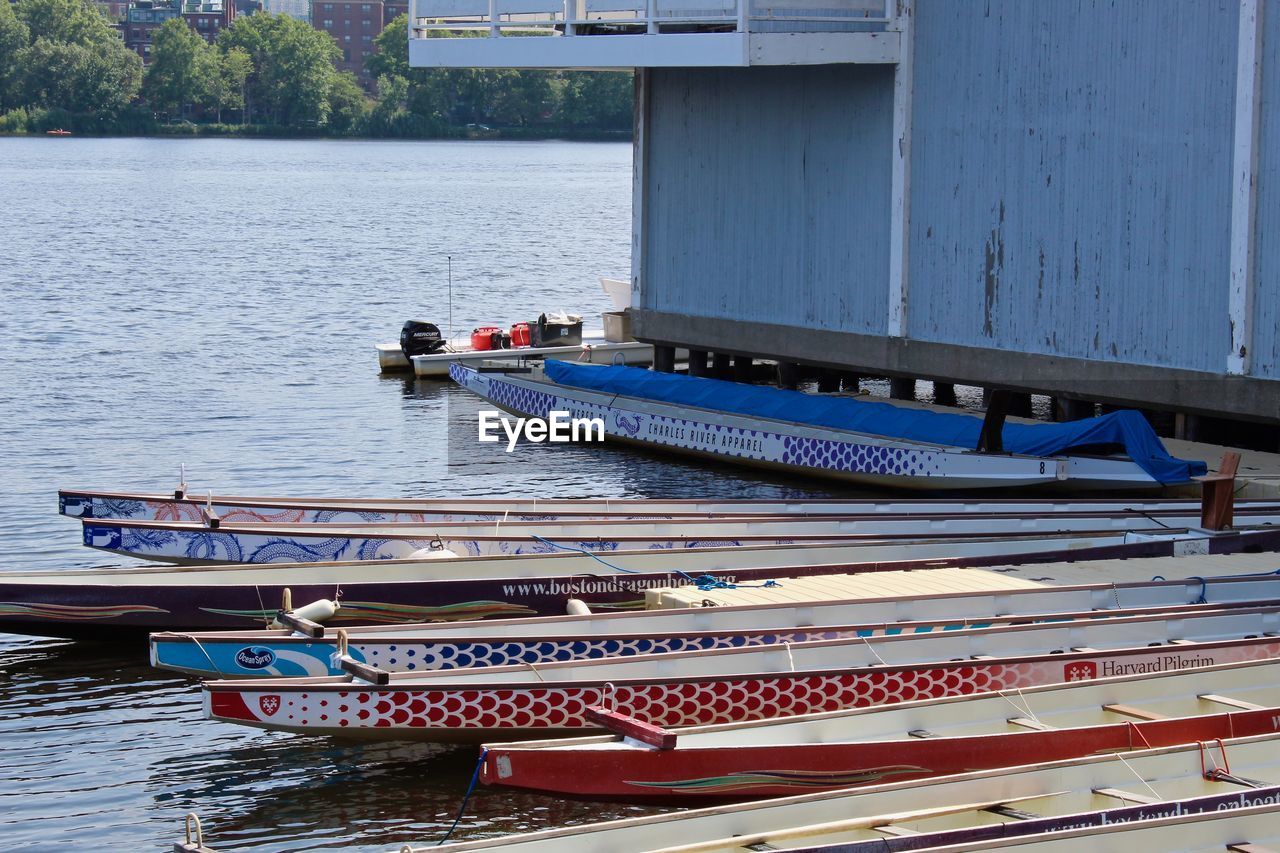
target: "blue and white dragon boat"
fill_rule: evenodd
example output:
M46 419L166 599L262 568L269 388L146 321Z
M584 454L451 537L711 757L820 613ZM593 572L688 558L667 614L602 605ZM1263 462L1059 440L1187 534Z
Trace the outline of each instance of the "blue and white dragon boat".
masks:
M843 396L825 396L626 367L551 362L517 372L450 366L452 380L510 414L547 419L552 411L565 411L573 418L600 418L606 439L690 455L804 475L910 489L973 489L1032 486L1095 490L1143 490L1187 482L1206 471L1205 463L1172 458L1139 411L1123 411L1067 423L1006 423L1000 431L1002 452L977 451L985 421L975 416L918 410Z
M205 677L266 677L342 675L340 650L352 660L392 672L525 664L680 651L692 651L855 637L892 636L1086 618L1124 617L1175 610L1189 615L1199 609L1280 601L1280 575L1018 588L1015 580L993 573L986 581L1011 586L941 595L906 594L918 573L890 572L881 577L888 584L900 585L903 595L794 604L774 604L523 618L477 622L350 626L315 638L287 629L276 630L154 633L150 640L152 665ZM973 569L933 569L929 578L951 576L974 579Z

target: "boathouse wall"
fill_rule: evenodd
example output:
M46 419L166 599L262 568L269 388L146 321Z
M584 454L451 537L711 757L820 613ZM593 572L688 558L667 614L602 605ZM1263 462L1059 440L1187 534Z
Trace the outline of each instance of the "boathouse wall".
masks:
M1253 327L1254 354L1253 369L1258 376L1280 381L1280 2L1269 0L1263 11L1263 36L1261 78L1261 101L1258 152L1256 243L1255 292Z
M904 64L644 70L638 103L636 333L655 342L883 373L1007 387L1124 404L1280 421L1280 240L1269 237L1280 232L1280 0L914 0ZM1241 217L1239 84L1242 19L1253 2L1261 12L1256 203L1249 254L1239 255ZM894 229L900 203L907 209L900 221L903 275L894 272ZM1251 325L1239 352L1232 338L1246 297ZM1240 258L1248 258L1253 280L1232 285ZM905 157L901 179L894 180L894 156ZM907 114L895 127L895 104Z
M650 74L647 200L641 229L647 259L645 308L718 318L765 318L782 325L870 334L885 334L888 296L889 220L893 91L893 68L881 65L826 65L807 68L707 69L654 69Z

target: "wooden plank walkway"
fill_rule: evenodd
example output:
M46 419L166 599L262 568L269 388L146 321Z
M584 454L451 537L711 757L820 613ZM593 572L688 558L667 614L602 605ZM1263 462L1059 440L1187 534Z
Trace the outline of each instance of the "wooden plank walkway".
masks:
M690 586L655 589L646 592L647 609L671 609L702 606L705 601L720 606L752 604L793 603L881 597L919 597L939 594L1099 583L1148 581L1158 575L1170 579L1264 573L1280 570L1280 554L1265 553L1084 561L1017 565L989 568L945 568L777 579L779 585L770 587L756 585L706 591Z

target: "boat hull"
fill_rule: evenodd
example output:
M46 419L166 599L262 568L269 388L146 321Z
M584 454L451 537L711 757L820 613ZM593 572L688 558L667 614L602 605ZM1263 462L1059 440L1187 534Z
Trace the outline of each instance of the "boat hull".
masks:
M531 524L516 522L452 525L225 524L220 521L216 528L197 522L151 522L110 519L82 520L84 546L131 556L183 565L212 565L228 563L281 563L410 559L439 548L449 555L494 557L567 552L674 551L709 548L843 544L865 549L869 559L902 559L918 545L949 541L957 543L957 553L975 550L965 542L988 541L980 550L990 552L1100 546L1122 542L1127 531L1164 537L1197 524L1198 517L1170 513L1141 516L980 517L936 520L928 517L899 519L766 520L723 522L644 521ZM1270 511L1236 515L1239 526L1278 524L1280 515Z
M1043 732L1033 731L961 737L772 746L681 749L678 754L656 750L628 750L624 761L613 750L488 750L480 775L485 783L597 798L623 799L712 797L740 799L781 796L1013 766L1063 760L1096 754L1274 733L1280 708L1154 721L1140 721Z
M483 575L475 567L484 557L443 561L379 561L364 563L314 563L172 569L103 569L84 572L0 572L0 631L14 634L95 639L166 630L206 630L260 628L275 613L285 588L291 589L294 603L339 597L344 605L332 622L336 625L432 621L564 614L568 599L579 599L600 612L643 609L646 590L688 583L688 577L676 574L662 552L639 552L636 557L652 555L653 563L615 552L610 560L630 568L628 573L614 573L586 557L545 555L523 558L491 558ZM916 547L912 560L867 562L818 556L802 549L698 549L684 553L686 571L733 583L754 583L781 577L800 577L949 566L994 566L1010 564L1280 550L1280 530L1229 534L1196 540L1148 539L1110 546L992 554L961 554L954 543L941 544L933 554L927 546ZM444 563L458 576L440 575ZM250 569L254 580L241 580Z
M547 360L561 360L604 365L622 363L634 366L648 366L653 360L653 345L639 342L600 342L586 342L578 346L567 346L445 353L416 356L412 358L413 370L417 378L448 380L450 365L461 364L475 367L485 362L500 361Z
M226 523L410 523L626 519L667 520L689 518L776 516L927 515L965 517L990 514L1137 514L1168 511L1192 513L1199 511L1199 499L1145 499L1141 501L1087 498L1083 499L872 499L856 500L821 499L780 501L758 500L545 499L492 499L420 500L396 498L370 499L212 495L203 497L117 491L59 489L59 513L67 517L151 521L203 521L206 506ZM1236 511L1280 508L1278 500L1236 501Z
M521 416L548 417L551 411L565 411L575 418L600 418L608 440L794 474L908 489L950 490L1064 485L1083 490L1105 489L1144 490L1162 487L1133 461L1079 456L1046 458L980 453L959 448L916 444L877 437L759 419L607 394L499 373L482 373L457 364L450 366L450 377L458 384L505 411Z
M705 677L618 679L579 682L471 680L466 682L378 686L339 679L205 682L205 716L255 727L309 734L367 739L471 742L541 738L552 732L586 734L599 731L586 709L599 705L663 728L758 721L768 719L1085 680L1110 672L1160 672L1280 657L1280 643L1271 637L1181 645L894 666L888 665L828 671L777 672ZM830 788L854 783L832 779ZM588 774L580 784L595 784Z

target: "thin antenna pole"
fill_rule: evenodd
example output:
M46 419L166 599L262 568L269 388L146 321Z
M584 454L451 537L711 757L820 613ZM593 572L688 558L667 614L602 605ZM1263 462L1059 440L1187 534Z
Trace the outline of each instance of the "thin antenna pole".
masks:
M448 337L451 341L453 337L452 295L451 256L447 256L448 280L448 299L449 321L449 333Z

